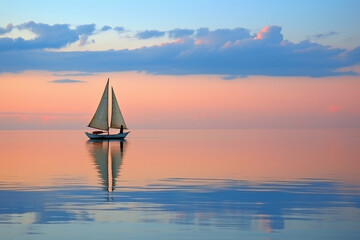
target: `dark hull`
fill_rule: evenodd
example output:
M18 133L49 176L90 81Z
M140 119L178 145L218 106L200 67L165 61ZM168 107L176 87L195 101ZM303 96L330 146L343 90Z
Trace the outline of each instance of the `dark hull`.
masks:
M105 139L103 140L108 139L124 139L130 132L121 133L115 134L94 134L86 132L84 133L91 139L96 139L100 140Z

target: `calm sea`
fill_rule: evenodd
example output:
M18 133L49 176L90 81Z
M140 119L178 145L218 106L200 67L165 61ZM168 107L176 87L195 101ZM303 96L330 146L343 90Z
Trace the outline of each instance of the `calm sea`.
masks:
M0 131L0 239L157 239L317 239L359 239L360 233L360 129L339 130L133 130L126 141L108 141L98 142L88 141L83 131Z

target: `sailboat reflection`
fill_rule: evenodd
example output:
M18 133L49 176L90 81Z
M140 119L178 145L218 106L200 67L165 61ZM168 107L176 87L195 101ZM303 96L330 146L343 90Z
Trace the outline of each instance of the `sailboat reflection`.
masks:
M121 167L123 160L124 149L124 145L126 145L126 140L110 140L106 141L96 140L89 140L87 143L89 153L93 157L94 163L97 168L100 178L101 176L103 186L105 191L110 192L114 192L116 185L116 180L119 175Z

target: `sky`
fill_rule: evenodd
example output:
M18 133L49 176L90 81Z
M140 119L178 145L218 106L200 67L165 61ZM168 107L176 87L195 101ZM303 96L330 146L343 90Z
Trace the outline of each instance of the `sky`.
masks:
M278 0L260 1L211 1L26 1L0 1L0 103L0 129L85 129L95 111L108 77L114 87L122 111L129 128L360 128L360 28L359 1L352 0L312 1L282 1Z

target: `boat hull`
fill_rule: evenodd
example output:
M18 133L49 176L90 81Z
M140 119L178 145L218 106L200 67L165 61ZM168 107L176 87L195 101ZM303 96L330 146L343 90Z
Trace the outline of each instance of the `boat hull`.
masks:
M91 139L96 139L100 140L105 139L103 140L108 139L124 139L130 132L121 133L115 134L94 134L87 132L84 133Z

